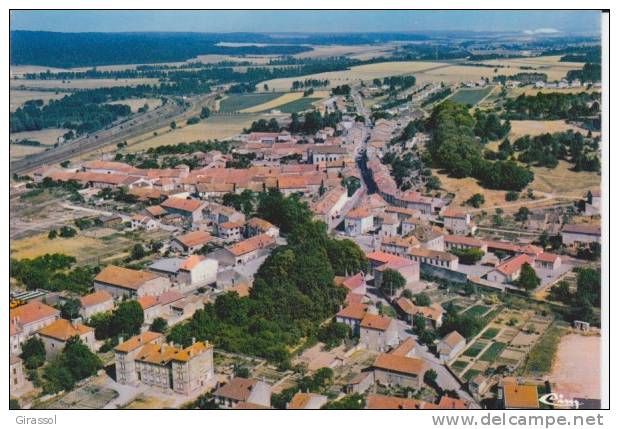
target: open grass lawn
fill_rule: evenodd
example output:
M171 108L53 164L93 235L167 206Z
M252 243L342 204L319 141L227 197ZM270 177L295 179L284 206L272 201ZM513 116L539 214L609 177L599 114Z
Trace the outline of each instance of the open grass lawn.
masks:
M485 351L479 359L480 360L488 362L493 362L500 354L506 346L506 344L498 342L495 342Z
M462 89L458 90L455 94L450 97L449 100L458 103L474 106L485 97L493 91L494 86L486 86L488 87L477 89Z
M322 98L316 97L303 97L303 98L281 105L276 108L284 113L293 113L303 111L312 108L312 104Z
M497 335L500 330L497 328L489 328L485 330L481 336L482 339L492 339Z
M476 357L486 345L486 343L481 342L477 341L467 349L464 351L463 355L465 356L472 357Z
M488 307L481 305L476 305L474 306L469 308L463 313L466 315L472 316L478 318L476 317L480 317L484 314L489 310L489 307Z
M224 99L220 101L220 112L236 112L269 102L283 95L281 92L264 92L266 93L242 94L230 94Z

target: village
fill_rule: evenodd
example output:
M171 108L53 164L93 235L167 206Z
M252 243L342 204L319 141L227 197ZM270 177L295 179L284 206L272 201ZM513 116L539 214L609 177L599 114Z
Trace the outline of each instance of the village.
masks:
M599 409L599 381L587 381L590 372L568 381L578 351L599 349L600 323L599 287L601 188L594 185L574 199L522 187L521 191L477 193L465 199L440 184L441 171L427 157L438 130L429 128L443 106L457 106L456 100L441 102L440 94L490 90L474 103L508 88L533 89L599 88L599 82L470 80L447 84L392 84L387 78L353 82L331 89L330 95L300 112L256 124L224 140L200 140L130 151L121 143L111 151L96 152L13 176L11 233L10 394L23 408L351 409L528 409L551 408L539 398L568 389L581 404Z

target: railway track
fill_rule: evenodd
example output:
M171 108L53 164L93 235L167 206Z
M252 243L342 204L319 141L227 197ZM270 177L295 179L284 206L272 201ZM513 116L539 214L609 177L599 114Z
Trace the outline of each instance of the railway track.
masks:
M160 107L152 111L132 116L117 123L110 128L104 129L53 148L44 152L38 153L10 163L11 174L23 175L44 165L57 164L110 145L119 143L123 141L158 129L174 120L179 120L186 113L195 111L197 105L210 99L213 95L197 98L195 102L189 101L189 106L170 98Z

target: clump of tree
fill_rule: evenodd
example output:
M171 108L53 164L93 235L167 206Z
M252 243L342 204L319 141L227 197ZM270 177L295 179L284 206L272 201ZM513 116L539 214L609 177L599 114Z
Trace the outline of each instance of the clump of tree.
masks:
M95 337L100 340L107 339L114 337L122 336L126 338L139 334L141 327L144 322L144 315L142 307L137 301L132 300L123 302L112 312L101 313L93 315L91 319L86 323L95 329Z
M488 189L522 190L527 184L533 180L533 173L529 170L516 164L512 161L490 161L482 158L482 145L475 136L476 119L470 115L466 106L447 101L435 107L427 125L429 129L433 131L433 137L428 144L428 152L432 161L437 167L445 169L451 176L459 178L474 177L479 180L480 184ZM485 132L482 128L481 133Z
M515 98L508 98L505 102L504 107L505 111L504 115L504 119L518 120L556 120L560 119L577 120L584 117L600 116L600 101L601 97L600 93L588 93L584 91L580 93L562 93L556 92L546 93L540 92L535 95L528 95L522 94Z
M540 285L541 281L532 266L528 263L524 263L521 269L520 277L514 282L516 286L526 291L526 292L530 292L536 289Z
M26 369L31 370L38 368L45 363L45 358L46 354L43 342L37 337L31 337L22 344L22 352L20 355L24 362Z
M592 171L599 172L601 167L598 155L599 142L597 138L595 139L585 138L580 132L567 131L553 134L547 133L532 137L528 135L522 137L514 142L514 150L521 152L518 156L518 161L532 165L550 168L555 168L558 164L558 160L564 160L572 163L574 171Z
M82 266L71 269L77 260L74 257L61 254L48 254L32 259L24 259L18 260L11 258L10 263L10 276L25 286L28 290L43 289L53 291L61 291L65 290L81 294L86 294L91 289L93 280L98 270L92 267L86 266Z
M361 409L365 409L365 398L360 394L356 393L351 395L345 396L344 398L334 401L329 402L322 407L322 409L333 410L342 410Z
M482 259L484 255L484 251L478 248L469 248L467 249L451 249L450 252L459 258L459 262L468 265L474 265Z
M190 320L172 327L167 337L169 341L184 345L191 345L191 339L208 340L224 350L261 356L283 367L290 367L290 348L297 345L302 339L314 336L324 320L332 317L338 310L346 295L346 289L335 285L333 281L336 270L352 272L364 263L357 255L362 255L361 251L351 251L352 244L348 243L342 248L332 242L337 241L329 237L323 223L313 221L311 212L297 196L284 197L278 190L269 190L259 195L257 215L277 225L288 240L288 244L275 249L260 267L254 278L254 284L249 296L241 298L235 293L222 294L211 304L207 304L203 310L198 310ZM332 260L343 254L348 256L342 260Z
M588 62L584 64L583 69L577 70L571 70L567 72L566 78L568 81L579 80L583 83L588 82L597 82L601 81L602 75L601 65L600 62L594 63Z
M349 327L345 324L337 322L331 322L320 327L317 334L317 339L325 344L325 348L329 350L340 345L345 338L350 338L351 332Z
M387 296L391 297L397 294L398 290L402 289L406 285L406 281L404 277L397 271L392 269L387 269L383 271L381 281L381 291Z
M62 352L47 365L43 371L43 391L46 393L56 393L62 391L68 391L72 390L77 382L91 376L95 375L103 366L102 362L96 354L92 353L88 347L76 336L68 340Z

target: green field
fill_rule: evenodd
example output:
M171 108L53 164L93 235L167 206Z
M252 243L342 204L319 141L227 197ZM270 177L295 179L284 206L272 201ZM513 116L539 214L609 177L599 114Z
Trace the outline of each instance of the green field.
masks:
M230 94L220 102L220 112L235 112L265 103L275 99L283 95L285 93L277 92L270 92L266 93L244 94Z
M478 342L480 341L476 342L467 349L464 351L463 355L465 356L472 357L476 357L486 345L488 343Z
M277 107L276 109L284 113L293 113L302 111L307 110L311 108L313 103L321 99L322 98L316 97L303 97L303 98L286 103Z
M465 381L469 381L472 378L481 373L481 371L474 369L470 369L464 374L463 378Z
M451 368L457 373L461 372L468 364L468 362L459 360L451 364Z
M482 339L492 339L498 334L499 330L498 328L487 328L489 329L485 330L481 336Z
M481 89L461 89L457 91L454 95L449 98L451 102L474 106L491 92L495 88L492 86L488 86Z
M478 360L489 362L493 362L499 356L501 352L505 349L506 345L505 343L496 342L491 345L482 355Z
M468 308L463 314L468 316L477 317L475 318L480 317L486 313L489 309L490 308L482 305L475 305L475 306Z

